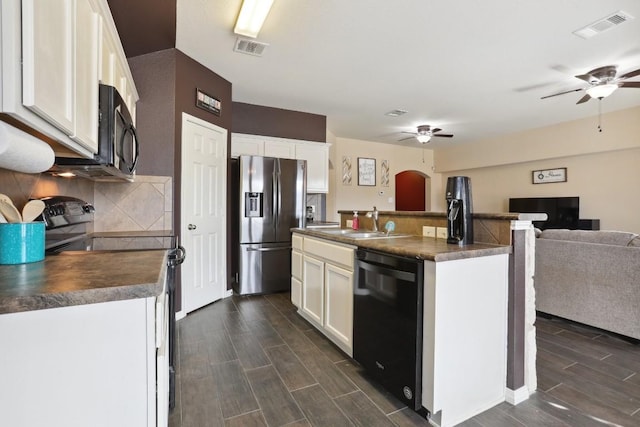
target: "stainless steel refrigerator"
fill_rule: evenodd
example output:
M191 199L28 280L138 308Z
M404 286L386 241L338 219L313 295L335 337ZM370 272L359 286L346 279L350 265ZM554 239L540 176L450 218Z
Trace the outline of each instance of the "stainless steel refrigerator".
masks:
M236 167L231 168L238 174L237 196L238 210L236 214L238 233L237 247L238 259L238 272L233 286L235 293L242 295L253 294L266 294L290 289L291 253L291 228L305 227L306 203L306 161L255 156L240 156Z

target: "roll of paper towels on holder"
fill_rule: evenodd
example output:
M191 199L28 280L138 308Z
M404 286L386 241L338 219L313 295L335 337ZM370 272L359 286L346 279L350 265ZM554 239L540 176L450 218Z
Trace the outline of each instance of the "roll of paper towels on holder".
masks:
M48 170L53 165L55 158L53 150L47 143L31 135L4 122L0 122L0 168L12 170L25 173L38 173Z

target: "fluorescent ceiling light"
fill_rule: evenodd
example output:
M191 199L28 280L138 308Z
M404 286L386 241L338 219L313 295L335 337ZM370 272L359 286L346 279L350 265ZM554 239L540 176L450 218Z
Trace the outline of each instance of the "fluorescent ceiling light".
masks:
M600 99L607 97L613 93L618 87L618 85L609 83L610 84L597 85L589 88L585 91L591 98L595 98Z
M427 134L420 134L416 136L417 139L420 143L424 144L430 141L431 137L431 135Z
M234 28L234 33L253 38L257 37L274 1L272 0L244 0Z

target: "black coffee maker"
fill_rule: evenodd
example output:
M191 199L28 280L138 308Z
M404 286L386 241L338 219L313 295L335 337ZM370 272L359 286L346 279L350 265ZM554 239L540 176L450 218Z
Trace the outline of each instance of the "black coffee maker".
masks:
M446 189L447 215L447 243L451 243L461 245L466 245L474 243L473 235L473 231L471 183L469 177L461 176L448 177Z

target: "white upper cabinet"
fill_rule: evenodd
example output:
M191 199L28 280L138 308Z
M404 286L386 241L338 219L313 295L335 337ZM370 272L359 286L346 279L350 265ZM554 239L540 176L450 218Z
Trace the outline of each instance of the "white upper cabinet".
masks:
M74 0L53 1L23 0L22 5L23 84L23 104L33 110L69 135L74 134L74 86L75 74L74 65L75 59Z
M0 112L8 115L44 135L43 139L56 142L54 149L67 155L70 150L84 157L92 157L98 150L98 84L103 75L108 74L116 87L124 90L123 96L135 118L135 104L138 98L128 65L106 0L61 0L53 1L31 0L1 0L0 5L0 37L1 59ZM102 46L108 46L106 53L102 51Z
M98 152L98 87L96 83L98 79L99 43L100 18L97 10L93 2L88 0L76 0L76 25L75 74L76 78L75 85L75 112L74 117L75 131L70 137L95 152Z
M98 70L98 15L95 5L89 0L65 0L58 2L31 0L23 0L22 7L23 72L23 104L63 131L84 148L93 153L98 152Z
M296 152L296 159L307 160L307 193L327 193L329 189L329 145L322 143L305 143L303 144L296 144L295 148Z
M264 145L264 155L268 157L272 157L290 159L296 159L295 151L296 143L269 140L265 140Z
M329 144L324 143L273 137L242 134L232 134L231 143L231 157L237 157L241 155L255 155L271 157L299 159L307 161L307 193L327 193L329 189Z
M264 140L260 137L251 136L236 134L232 134L231 143L231 157L237 157L241 155L245 155L264 156Z

